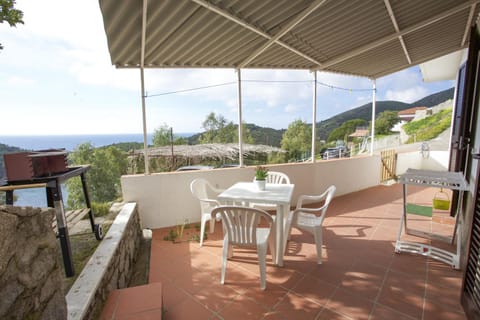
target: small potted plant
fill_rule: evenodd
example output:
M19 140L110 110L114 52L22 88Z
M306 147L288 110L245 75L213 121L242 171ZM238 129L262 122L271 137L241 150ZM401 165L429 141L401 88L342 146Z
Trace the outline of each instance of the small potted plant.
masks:
M255 170L255 182L259 190L263 191L264 190L265 190L266 183L266 179L268 175L268 169L265 167L261 166L257 166Z

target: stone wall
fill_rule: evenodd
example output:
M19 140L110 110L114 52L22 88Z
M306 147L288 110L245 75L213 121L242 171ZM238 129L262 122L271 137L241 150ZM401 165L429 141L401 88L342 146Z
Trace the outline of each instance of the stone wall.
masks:
M107 233L95 252L88 262L66 296L68 308L68 319L96 319L99 315L104 304L110 292L116 289L125 288L128 284L132 275L132 270L137 257L138 249L140 245L142 237L142 232L138 213L135 202L125 204Z
M56 237L51 226L54 213L53 209L43 209L27 207L0 206L0 319L65 319L67 315L66 302L62 288L63 270L59 258L61 254L58 248Z

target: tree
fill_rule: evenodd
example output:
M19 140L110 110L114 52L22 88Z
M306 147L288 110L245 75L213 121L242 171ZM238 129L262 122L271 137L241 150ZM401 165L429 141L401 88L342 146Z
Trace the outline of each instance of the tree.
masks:
M355 119L344 122L340 127L334 129L329 135L327 141L330 142L340 140L345 140L345 137L355 132L356 128L362 126L366 126L367 124L366 120L360 119Z
M392 111L388 111L388 110L383 112L378 115L375 121L375 133L378 134L382 134L387 135L391 133L391 130L395 124L399 122L400 120L398 116L398 112Z
M153 134L152 141L154 146L165 146L170 145L170 128L165 124L163 124L155 130Z
M17 9L15 9L15 0L0 0L0 23L6 22L12 27L16 26L16 24L24 24L23 20L23 12ZM0 42L0 50L4 49L3 48L3 47Z
M238 142L238 126L232 122L228 122L223 115L216 116L214 112L211 112L206 119L202 124L202 127L206 130L199 139L199 142L203 144L208 143L234 143ZM243 139L244 143L253 143L253 139L246 125L242 123L242 129Z
M120 177L127 172L127 154L115 147L110 146L105 148L95 148L89 143L85 143L78 146L69 156L69 158L73 165L82 165L89 164L90 168L87 172L87 183L90 197L92 202L107 202L115 200L120 194ZM69 195L67 203L70 208L79 208L85 206L83 191L80 179L68 179L67 186Z
M214 112L211 112L206 119L202 124L202 128L206 131L200 136L199 142L203 144L206 143L214 143L226 140L225 133L220 131L224 130L227 122L225 118L221 115L216 116Z
M166 146L171 144L171 128L166 124L162 124L161 126L156 129L155 130L152 139L153 145L157 147L162 146ZM176 145L187 144L187 140L185 138L174 135L173 136L173 143Z
M289 125L286 131L283 135L281 143L282 148L288 152L290 159L299 159L303 157L305 153L310 152L311 148L311 138L312 134L311 129L306 123L300 120L296 120Z

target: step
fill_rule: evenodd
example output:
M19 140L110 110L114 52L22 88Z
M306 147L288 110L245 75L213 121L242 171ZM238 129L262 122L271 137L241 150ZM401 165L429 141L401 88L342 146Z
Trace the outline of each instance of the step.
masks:
M160 282L156 282L145 285L115 290L110 293L102 311L101 315L99 319L104 320L126 319L125 318L148 320L151 319L162 319L162 310L163 302L162 285Z

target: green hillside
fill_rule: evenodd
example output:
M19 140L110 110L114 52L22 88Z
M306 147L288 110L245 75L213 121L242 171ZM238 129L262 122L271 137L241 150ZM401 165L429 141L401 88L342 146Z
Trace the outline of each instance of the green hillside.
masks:
M249 130L251 135L254 140L255 144L259 144L280 147L281 142L283 134L286 130L282 129L279 130L271 128L265 127L261 127L254 124L246 124L247 129ZM198 143L201 133L200 133L187 138L189 144L193 145ZM236 131L239 126L235 125Z
M452 88L430 95L419 100L411 104L411 107L420 106L425 106L429 108L437 105L441 103L450 99L453 99L454 93L454 89L452 86Z
M317 135L320 140L326 140L331 131L349 120L356 119L362 119L368 122L371 120L371 102L348 111L341 113L323 121L317 123ZM454 87L431 95L409 104L397 101L377 101L376 106L376 115L386 110L399 111L417 106L433 107L449 99L453 99ZM258 126L254 124L246 124L254 140L254 144L261 144L280 147L282 136L286 129L279 130L271 128ZM3 159L3 154L7 152L12 152L21 151L21 149L0 144L0 177L4 176ZM125 151L132 149L139 149L143 148L143 144L139 143L121 143L114 145ZM198 144L198 140L201 134L197 134L188 138L188 144Z
M425 118L420 120L410 122L405 124L403 128L410 137L407 143L412 143L415 141L427 141L432 139L436 137L445 130L450 127L451 123L452 112L452 108L448 108L441 111Z
M357 119L363 119L370 123L371 119L372 102L339 114L323 121L317 123L317 135L320 140L326 140L332 130L340 126L348 120ZM446 90L430 95L410 104L397 101L376 101L376 115L387 110L394 111L399 111L418 106L433 107L449 99L453 99L454 87ZM248 124L246 125L254 139L254 143L280 147L282 136L286 129L278 130L266 127L261 127L254 124ZM201 133L188 138L189 144L197 144Z
M283 134L286 130L284 129L278 130L264 127L260 127L254 124L246 124L246 125L250 132L256 144L268 145L273 146L280 147L281 142Z
M317 123L317 135L320 140L326 140L331 131L336 128L340 126L345 122L349 120L355 119L359 119L366 120L367 122L371 121L372 115L372 103L369 103L354 109L344 112L326 120ZM388 110L395 111L399 111L407 109L412 105L396 101L376 101L376 115L384 111Z
M356 119L362 119L367 121L371 121L372 103L369 103L348 111L339 114L321 122L317 123L317 135L320 140L326 140L331 131L349 120ZM395 111L399 111L419 106L433 107L449 99L453 99L454 87L431 95L409 104L397 101L376 101L376 115L386 110Z

